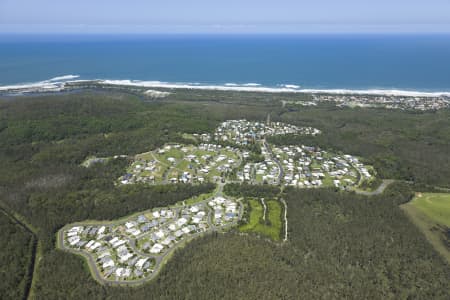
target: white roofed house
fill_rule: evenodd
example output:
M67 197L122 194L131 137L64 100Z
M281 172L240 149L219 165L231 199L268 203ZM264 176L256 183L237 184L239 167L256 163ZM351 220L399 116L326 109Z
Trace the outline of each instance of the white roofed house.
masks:
M142 270L144 265L149 259L150 258L142 258L140 259L136 262L135 267L141 270Z
M102 268L105 269L109 268L110 267L114 267L115 265L114 261L109 257L108 257L102 265Z
M192 219L192 223L197 224L201 222L202 218L198 216L194 216Z
M180 218L176 221L178 226L180 227L186 224L188 221L186 218L182 217Z
M156 243L156 245L155 243L151 249L150 248L150 253L157 254L161 252L164 248L164 246L160 244Z
M125 225L127 229L129 229L137 225L136 224L134 221L128 221L130 222L126 222Z
M68 238L68 243L69 241L70 246L74 246L75 245L80 241L80 239L78 235L74 236Z

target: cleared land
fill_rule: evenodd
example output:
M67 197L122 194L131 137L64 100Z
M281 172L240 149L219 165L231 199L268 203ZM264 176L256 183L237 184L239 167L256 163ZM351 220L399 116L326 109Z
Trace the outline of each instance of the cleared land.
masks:
M267 236L276 241L280 241L280 234L282 225L281 218L281 206L279 202L274 200L266 201L267 208L266 217L266 221L263 220L264 209L260 201L255 199L249 199L248 202L249 210L248 223L241 226L239 229L242 232L252 232L260 234Z
M440 253L450 262L450 240L449 236L450 232L450 194L440 193L418 193L416 197L410 202L401 206L401 207L408 215L414 223L415 225L419 227L429 241L436 249Z

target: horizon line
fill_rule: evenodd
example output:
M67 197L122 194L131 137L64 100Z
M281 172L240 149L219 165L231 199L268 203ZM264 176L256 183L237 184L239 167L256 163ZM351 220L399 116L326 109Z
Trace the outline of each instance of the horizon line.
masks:
M226 35L259 35L264 34L268 35L333 34L450 34L450 23L418 23L380 24L320 23L275 24L198 24L194 25L190 24L129 24L125 25L107 24L100 25L84 24L14 24L0 23L0 34L81 34L103 34L107 35L116 34L139 35L147 34L162 35L190 35L194 34L203 35L207 34Z

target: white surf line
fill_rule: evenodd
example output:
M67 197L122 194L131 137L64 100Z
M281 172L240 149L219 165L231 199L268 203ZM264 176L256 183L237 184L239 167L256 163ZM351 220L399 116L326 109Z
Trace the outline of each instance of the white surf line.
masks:
M260 199L264 209L263 216L263 220L265 223L266 219L266 215L267 207L265 203L264 198L262 198Z
M90 81L102 84L129 86L134 86L152 88L182 89L201 90L231 91L254 92L277 93L296 93L319 94L352 95L369 95L392 96L419 97L440 97L445 96L450 97L450 91L430 91L391 89L322 89L302 88L296 85L280 85L276 87L267 86L256 84L234 84L216 85L184 83L179 83L156 81L124 80L118 80L99 79Z
M28 92L44 90L49 91L65 90L66 84L75 83L91 83L122 86L131 86L149 88L184 89L197 90L232 91L252 92L275 93L295 93L318 94L351 95L368 95L391 96L418 97L450 97L450 91L428 91L412 90L390 89L323 89L303 88L297 85L291 84L283 84L275 86L266 86L256 83L236 84L230 83L222 85L218 84L182 83L155 81L103 79L78 79L80 75L65 75L52 78L47 80L29 83L16 84L5 86L0 86L0 91L19 91Z
M287 204L284 199L280 199L280 200L284 205L284 214L285 232L285 236L283 241L286 242L288 241L288 229L287 212Z

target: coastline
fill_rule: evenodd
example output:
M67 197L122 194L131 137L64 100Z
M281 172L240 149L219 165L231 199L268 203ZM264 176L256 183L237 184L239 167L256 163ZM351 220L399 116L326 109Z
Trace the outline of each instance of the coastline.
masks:
M153 81L106 79L80 79L80 75L63 75L46 80L30 83L23 83L10 85L0 86L0 93L16 93L18 94L40 92L57 92L65 90L71 84L89 84L136 87L143 88L157 88L173 90L178 89L245 92L274 93L322 94L339 95L358 95L381 96L418 97L450 97L450 87L448 91L433 91L407 90L387 88L359 89L352 89L344 88L340 89L324 88L317 89L311 88L304 88L299 85L293 84L280 84L273 86L267 86L256 83L245 83L241 84L237 83L213 84L191 83L184 83Z

